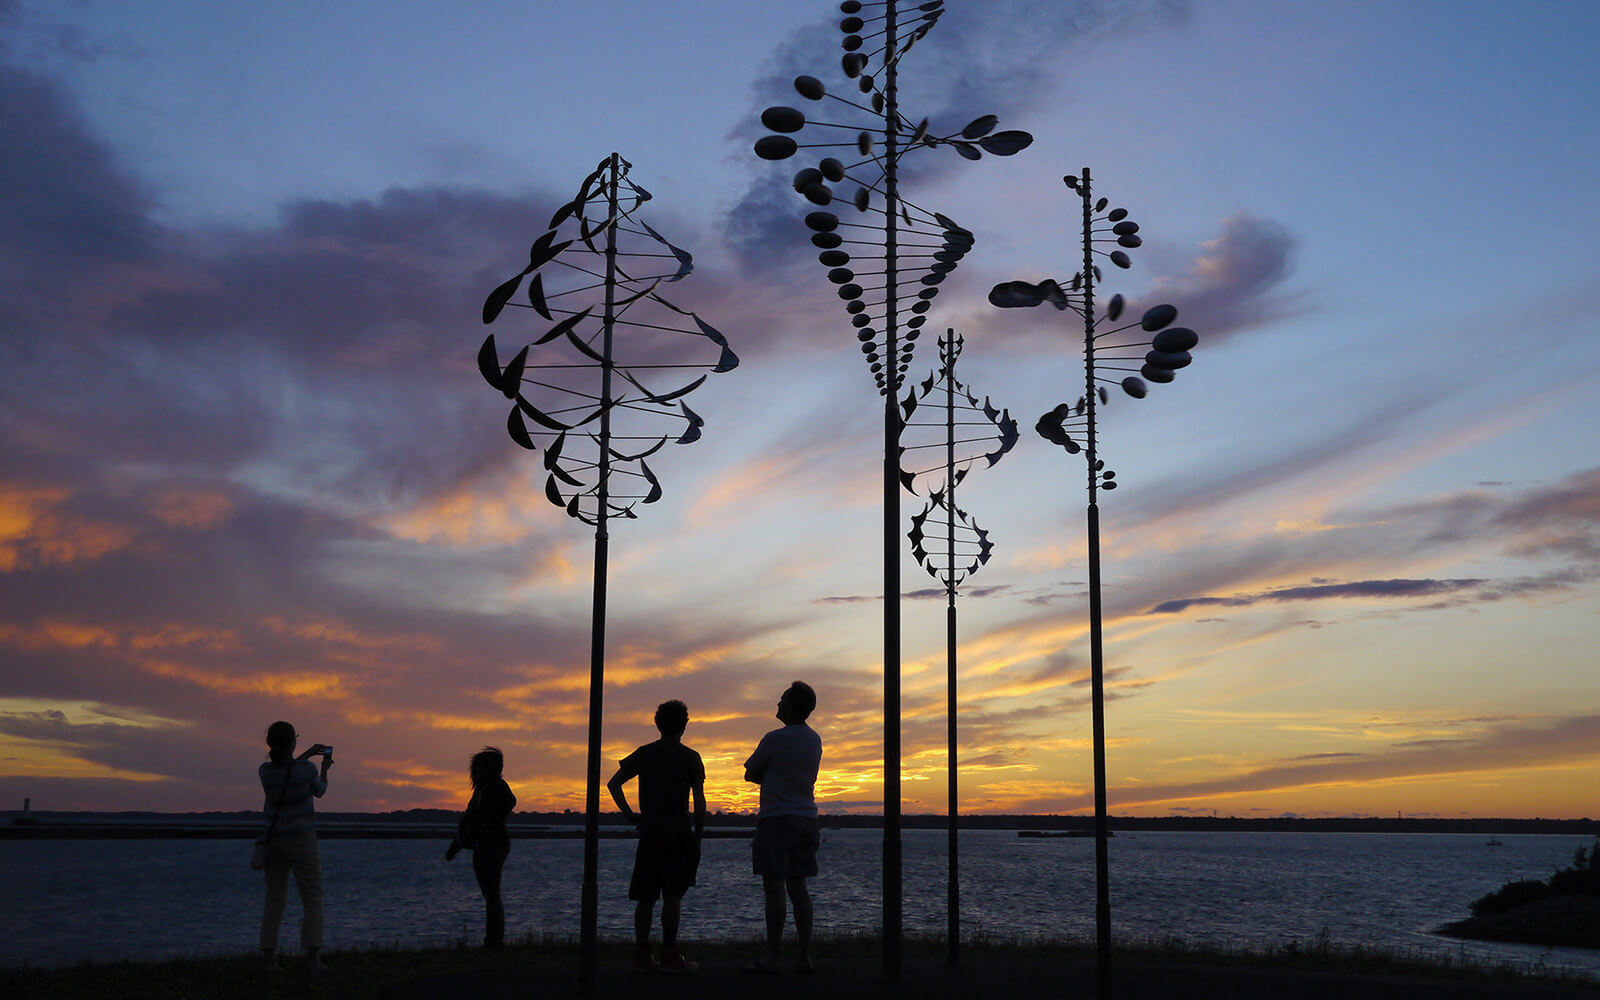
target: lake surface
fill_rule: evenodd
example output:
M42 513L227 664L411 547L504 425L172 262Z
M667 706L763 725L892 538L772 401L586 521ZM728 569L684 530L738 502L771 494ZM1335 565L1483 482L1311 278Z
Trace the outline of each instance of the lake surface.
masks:
M1110 841L1113 937L1126 940L1167 938L1269 951L1295 940L1309 945L1325 928L1333 942L1438 954L1484 956L1579 970L1600 979L1600 952L1457 941L1431 934L1433 927L1466 916L1471 901L1512 879L1546 877L1594 839L1570 835L1503 836L1503 846L1487 846L1483 835L1436 834L1131 832ZM263 894L261 875L248 868L249 840L0 841L0 964L46 967L80 961L251 952L255 948ZM328 947L441 944L481 940L483 913L467 854L446 864L443 840L322 840ZM962 934L1014 939L1094 939L1093 839L1018 838L1013 830L962 832ZM509 934L570 938L578 935L582 840L516 840L504 875ZM874 932L881 920L881 831L872 830L824 830L820 876L812 881L818 932ZM751 874L747 839L707 839L698 884L684 900L684 939L757 938L764 932L760 882ZM941 934L945 928L945 832L911 829L904 834L905 926L908 933ZM632 905L625 896L635 842L619 839L600 841L600 932L605 937L630 937ZM291 950L298 941L299 902L293 891L281 941Z

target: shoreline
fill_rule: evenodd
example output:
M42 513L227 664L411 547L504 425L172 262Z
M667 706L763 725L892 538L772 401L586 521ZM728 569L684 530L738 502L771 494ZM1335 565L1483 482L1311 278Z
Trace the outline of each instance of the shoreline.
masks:
M288 970L264 978L256 955L200 957L154 962L86 963L52 970L0 967L0 991L19 997L227 997L296 996L416 998L467 994L480 998L577 995L578 943L565 939L527 940L493 953L463 944L431 948L372 948L328 952L331 974L312 978L286 954ZM817 940L818 974L754 978L739 969L761 950L759 941L684 941L684 950L701 965L695 975L634 974L628 968L631 942L612 938L600 941L598 995L653 997L747 996L757 992L778 997L958 997L980 992L1092 994L1095 973L1092 942L1006 942L980 939L963 943L960 967L947 966L940 938L907 937L900 981L883 979L879 939L862 935ZM1334 944L1321 938L1264 952L1242 952L1171 941L1119 944L1114 953L1118 997L1227 996L1232 1000L1300 995L1418 1000L1455 997L1598 997L1600 980L1553 973L1528 964L1433 957Z
M1344 817L1338 818L1136 817L1109 817L1112 833L1165 832L1392 833L1466 834L1487 837L1486 844L1502 836L1531 835L1600 836L1600 820L1485 818L1456 819ZM150 812L40 812L0 811L0 840L72 839L235 838L259 835L260 812L242 810L227 812L156 813ZM318 813L318 837L381 839L402 838L429 839L452 836L459 813L449 810L421 809L382 813ZM1092 837L1094 817L1073 815L977 814L959 816L958 825L962 831L997 830ZM567 839L583 836L585 817L580 813L514 812L507 826L513 839ZM755 825L755 815L715 812L707 817L706 838L750 837ZM882 815L824 814L819 819L824 830L882 829ZM602 813L599 818L601 838L633 838L634 832L618 813ZM904 830L947 829L949 819L941 814L911 814L901 818Z
M1501 912L1449 922L1438 928L1435 933L1460 939L1498 943L1600 950L1600 896L1560 895L1536 900Z

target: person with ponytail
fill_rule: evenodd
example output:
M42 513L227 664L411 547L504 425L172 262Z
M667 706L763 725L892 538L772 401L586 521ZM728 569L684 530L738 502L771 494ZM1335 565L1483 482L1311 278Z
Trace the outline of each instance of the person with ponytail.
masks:
M266 846L265 865L266 899L260 935L260 947L269 971L281 968L278 958L278 933L286 905L289 874L293 873L302 905L301 945L307 967L312 972L328 971L320 957L323 934L323 886L319 852L315 833L313 800L326 793L328 769L333 765L332 748L318 742L296 757L298 734L290 723L278 720L267 729L268 760L257 769L265 796ZM322 756L320 768L308 758Z

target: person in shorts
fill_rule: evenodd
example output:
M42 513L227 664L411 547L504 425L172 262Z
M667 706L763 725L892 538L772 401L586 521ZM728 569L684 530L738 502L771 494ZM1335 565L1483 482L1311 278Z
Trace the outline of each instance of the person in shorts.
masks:
M762 877L765 897L767 954L744 970L768 975L778 973L785 917L785 896L792 906L798 941L796 972L814 972L810 949L814 908L805 879L816 875L820 829L814 791L822 754L821 738L806 722L817 704L814 690L804 682L796 681L780 697L776 715L785 725L766 734L745 764L745 780L760 785L760 805L752 849L754 873Z
M640 747L622 760L607 786L624 817L638 828L639 838L628 897L636 902L634 968L691 973L698 966L683 957L677 943L682 898L688 887L695 885L706 813L704 788L705 772L701 755L681 742L689 719L686 704L673 699L658 706L653 719L662 738ZM649 940L656 898L662 900L662 952L659 959L652 955ZM631 810L623 786L637 776L639 812ZM691 795L694 803L692 824L688 805Z

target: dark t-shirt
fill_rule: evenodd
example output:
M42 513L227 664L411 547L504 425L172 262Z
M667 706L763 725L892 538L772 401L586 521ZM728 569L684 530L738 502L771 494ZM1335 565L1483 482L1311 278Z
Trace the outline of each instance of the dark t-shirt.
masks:
M464 833L473 847L509 845L507 820L516 804L516 797L503 778L496 778L474 792L457 835Z
M619 769L624 781L638 776L638 812L651 824L686 819L690 816L690 789L704 785L705 771L701 757L696 751L681 744L659 740L640 747L619 762Z

